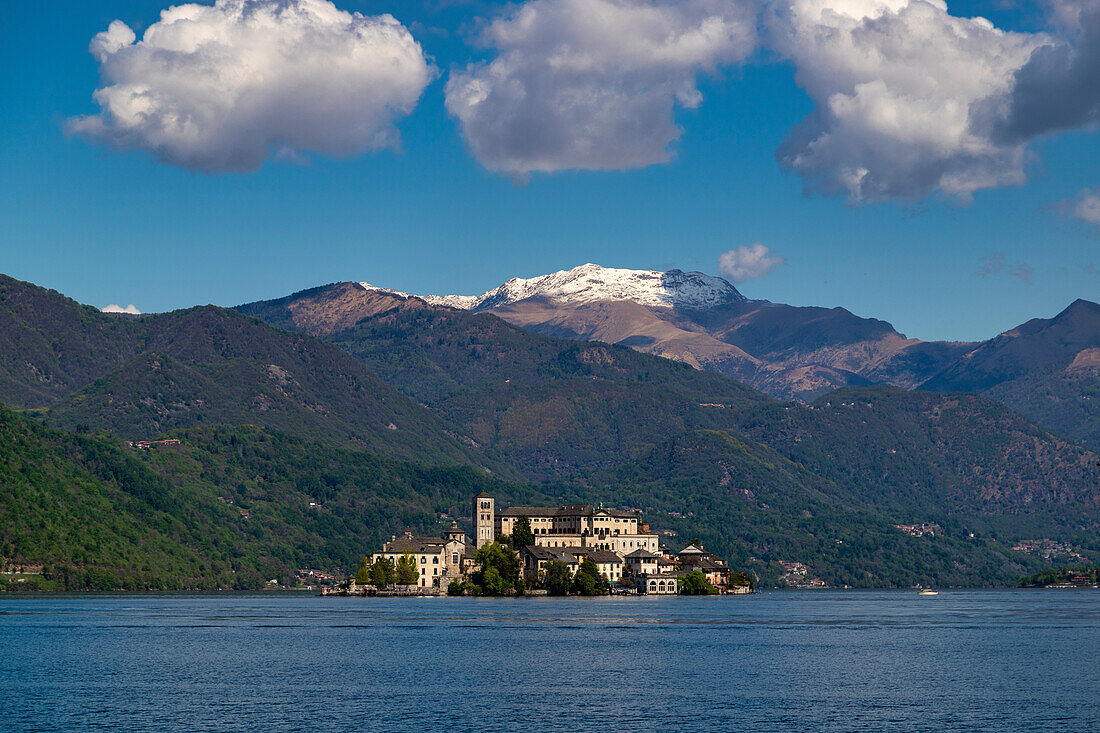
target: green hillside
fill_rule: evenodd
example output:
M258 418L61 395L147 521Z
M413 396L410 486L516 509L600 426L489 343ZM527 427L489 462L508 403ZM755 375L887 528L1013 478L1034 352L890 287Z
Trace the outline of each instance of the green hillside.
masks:
M572 488L578 498L590 498L604 486L612 486L624 505L642 508L653 527L676 532L667 542L672 546L695 538L731 560L733 565L753 572L767 584L779 582L779 561L805 562L811 574L835 586L879 587L944 586L984 586L1012 584L1022 573L1047 566L1039 559L1009 550L1011 542L990 527L990 519L973 514L934 516L945 529L938 537L910 537L893 525L933 520L931 516L915 514L908 508L857 496L867 490L836 482L766 446L751 442L731 431L698 431L678 436L648 453L642 460ZM1036 519L1048 532L1059 533L1057 521Z
M1068 362L1038 368L1019 378L999 384L988 391L990 396L1065 438L1095 451L1100 451L1100 365L1072 368Z
M1096 509L1100 506L1100 475L1095 454L1056 437L991 399L969 394L945 395L888 388L844 388L819 399L812 405L767 405L744 415L741 431L846 490L846 498L897 512L904 510L916 518L944 520L960 513L976 516L1016 518L1007 525L1027 526L1030 517L1056 520L1072 531L1098 532Z
M94 307L80 304L56 292L0 275L0 402L25 407L41 407L53 403L126 361L133 353L139 343L141 326L133 319L125 316L107 317Z
M465 516L471 496L486 489L508 501L542 501L542 495L492 479L469 467L438 467L383 458L361 451L337 448L254 427L209 427L176 433L184 445L143 451L128 448L111 437L66 434L0 408L0 452L9 459L0 466L0 560L9 565L44 564L47 579L63 589L169 589L258 588L271 577L287 583L298 568L353 568L361 555L388 537L409 528L437 532L446 522L439 515Z
M361 360L308 335L287 333L231 310L208 306L142 317L105 314L35 285L0 278L0 401L14 408L35 408L49 424L67 430L102 429L129 440L146 439L169 430L212 424L256 424L303 437L367 449L380 454L426 462L473 464L510 475L509 466L484 455L469 438L379 378Z

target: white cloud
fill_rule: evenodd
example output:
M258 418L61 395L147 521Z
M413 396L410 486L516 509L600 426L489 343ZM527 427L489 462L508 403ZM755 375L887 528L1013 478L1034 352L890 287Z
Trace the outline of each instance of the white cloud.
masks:
M482 32L481 41L498 52L492 62L472 64L452 74L446 86L446 107L458 121L472 153L485 167L523 177L533 171L630 169L670 160L670 146L682 132L673 119L675 107L696 108L703 98L695 83L698 75L744 59L754 48L756 10L749 0L532 0L493 22Z
M91 41L90 50L99 63L102 85L92 96L103 110L98 114L70 119L69 131L123 149L145 149L165 163L206 172L257 170L270 154L293 157L307 151L345 157L369 149L394 148L400 141L395 121L411 112L434 73L418 44L405 27L389 15L370 17L342 11L326 0L219 0L213 5L185 4L166 9L139 41L127 24L117 20Z
M1100 227L1100 187L1082 189L1074 198L1060 202L1054 206L1058 212L1095 226Z
M100 310L105 313L116 313L136 315L140 315L141 311L133 304L123 307L117 304L110 304Z
M997 142L974 121L972 111L979 103L1012 88L1015 72L1023 66L1044 37L1000 31L983 18L967 19L950 15L943 0L775 0L765 18L772 46L796 65L796 81L813 99L816 111L793 130L776 155L783 165L803 176L812 190L847 196L851 203L923 198L937 191L965 201L977 190L1024 183L1025 142Z
M770 248L758 242L750 246L741 246L736 249L725 252L719 256L718 267L719 273L736 284L768 274L774 267L786 264L786 259L781 256L771 254Z

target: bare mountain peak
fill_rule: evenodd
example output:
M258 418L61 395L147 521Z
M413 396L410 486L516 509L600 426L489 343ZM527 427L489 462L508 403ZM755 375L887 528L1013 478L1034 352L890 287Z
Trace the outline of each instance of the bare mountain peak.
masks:
M543 297L569 303L580 303L600 301L632 301L645 306L696 309L702 310L725 304L741 302L747 300L726 280L698 272L638 270L605 267L590 263L573 268L531 278L514 278L479 296L419 296L431 304L470 310L484 310L536 297Z

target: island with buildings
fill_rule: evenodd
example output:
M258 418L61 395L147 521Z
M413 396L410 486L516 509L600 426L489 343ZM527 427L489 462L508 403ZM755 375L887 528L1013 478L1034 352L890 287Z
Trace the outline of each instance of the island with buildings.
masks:
M693 542L673 553L661 546L656 533L635 512L585 504L572 504L555 507L516 506L498 511L495 498L483 492L473 497L471 538L454 521L441 537L421 537L408 532L384 542L381 549L364 558L357 573L341 587L324 590L325 594L370 595L432 595L601 594L650 595L751 593L754 589L751 577L731 571L726 562Z

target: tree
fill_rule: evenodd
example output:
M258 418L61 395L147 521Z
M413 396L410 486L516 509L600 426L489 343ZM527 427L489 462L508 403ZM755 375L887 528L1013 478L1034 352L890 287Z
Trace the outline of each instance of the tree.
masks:
M730 587L742 587L747 586L750 590L754 590L754 582L751 576L743 572L730 573L729 584Z
M360 585L367 585L370 581L370 577L371 565L368 561L367 556L362 558L355 576L355 582Z
M588 596L604 595L608 593L608 581L600 574L597 564L589 558L585 558L573 579L572 586L572 592L579 595Z
M400 585L412 585L417 583L419 576L418 569L415 560L407 551L398 561L396 565L396 583Z
M560 596L567 595L571 586L572 578L568 565L561 561L555 560L548 563L546 567L544 579L544 585L549 595Z
M535 544L534 534L532 530L529 518L525 515L520 515L514 525L511 537L512 548L521 549Z
M684 595L702 595L717 594L719 590L708 581L705 574L701 570L696 570L678 579L677 582L679 592Z
M394 582L396 574L394 564L389 558L381 557L371 566L370 575L370 583L381 589Z
M475 555L475 562L481 567L470 575L471 581L486 595L502 595L515 589L519 581L520 561L513 548L494 542L480 548Z

